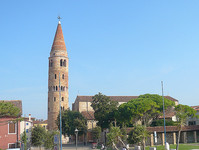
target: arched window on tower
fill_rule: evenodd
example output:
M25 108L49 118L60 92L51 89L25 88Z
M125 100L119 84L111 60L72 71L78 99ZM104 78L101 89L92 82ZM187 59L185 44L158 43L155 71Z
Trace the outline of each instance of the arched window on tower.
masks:
M55 86L53 86L53 91L55 91Z
M62 101L64 101L64 97L62 97Z
M57 76L55 73L55 78L56 80Z
M58 87L56 85L56 91L58 91Z
M56 101L56 97L54 97L54 103Z
M63 112L64 110L64 105L63 107Z
M65 86L63 86L63 91L65 91Z
M61 86L61 92L63 90L63 86Z
M61 58L60 62L60 66L63 66L63 60Z
M63 65L64 66L66 67L66 60L64 60Z
M64 79L64 74L62 74L62 79Z
M52 67L53 65L53 60L49 60L49 67Z

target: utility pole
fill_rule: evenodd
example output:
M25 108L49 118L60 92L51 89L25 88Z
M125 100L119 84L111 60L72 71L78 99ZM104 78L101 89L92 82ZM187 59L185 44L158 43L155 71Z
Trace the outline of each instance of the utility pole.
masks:
M61 110L62 112L61 107L61 91L60 78L60 72L59 74L59 96L60 110L60 150L62 150L62 119Z
M166 145L166 131L165 118L165 111L164 104L164 100L163 87L163 81L161 81L162 88L162 92L163 106L163 110L164 124L164 131L165 143L165 147Z

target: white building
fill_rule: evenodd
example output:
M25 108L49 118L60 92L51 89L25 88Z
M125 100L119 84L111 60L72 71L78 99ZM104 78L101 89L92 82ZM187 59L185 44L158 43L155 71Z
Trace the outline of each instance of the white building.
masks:
M25 117L23 121L20 122L20 134L22 137L24 130L26 132L27 138L27 143L30 143L31 137L31 130L33 126L33 122L34 118L31 118L31 114L30 113L28 118Z

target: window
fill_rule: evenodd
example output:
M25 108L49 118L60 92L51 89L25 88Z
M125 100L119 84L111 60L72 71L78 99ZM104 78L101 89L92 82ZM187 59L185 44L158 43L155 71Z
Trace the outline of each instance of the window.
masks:
M63 107L63 112L64 110L64 105Z
M55 73L55 75L55 80L57 77Z
M16 134L16 124L12 122L11 121L8 125L9 129L8 133L11 134Z
M61 58L60 62L60 66L63 66L63 60Z
M16 144L14 143L10 144L9 144L8 148L9 146L9 149L16 148Z
M49 67L52 67L53 65L53 60L50 60L49 63Z
M29 124L30 123L26 123L27 127Z
M55 91L55 86L53 86L53 91Z
M64 79L64 74L62 74L62 79Z
M66 60L64 60L63 65L64 66L66 67Z
M57 92L58 88L56 85L56 90Z
M64 97L62 97L62 101L64 101Z
M63 88L63 91L65 91L65 85Z
M54 97L54 103L56 101L56 97Z
M28 133L28 129L26 129L26 133Z
M188 125L196 125L196 121L190 121L189 120Z

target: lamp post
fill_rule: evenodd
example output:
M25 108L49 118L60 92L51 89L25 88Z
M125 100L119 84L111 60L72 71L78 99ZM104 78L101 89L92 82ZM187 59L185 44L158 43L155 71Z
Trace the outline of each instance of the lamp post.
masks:
M163 106L163 110L164 124L164 131L165 145L165 149L166 147L166 142L167 144L166 139L166 129L165 116L165 111L164 104L164 100L163 87L163 81L161 81L162 88L162 92Z
M77 143L78 133L78 129L76 127L75 131L76 139L76 150L77 150Z

